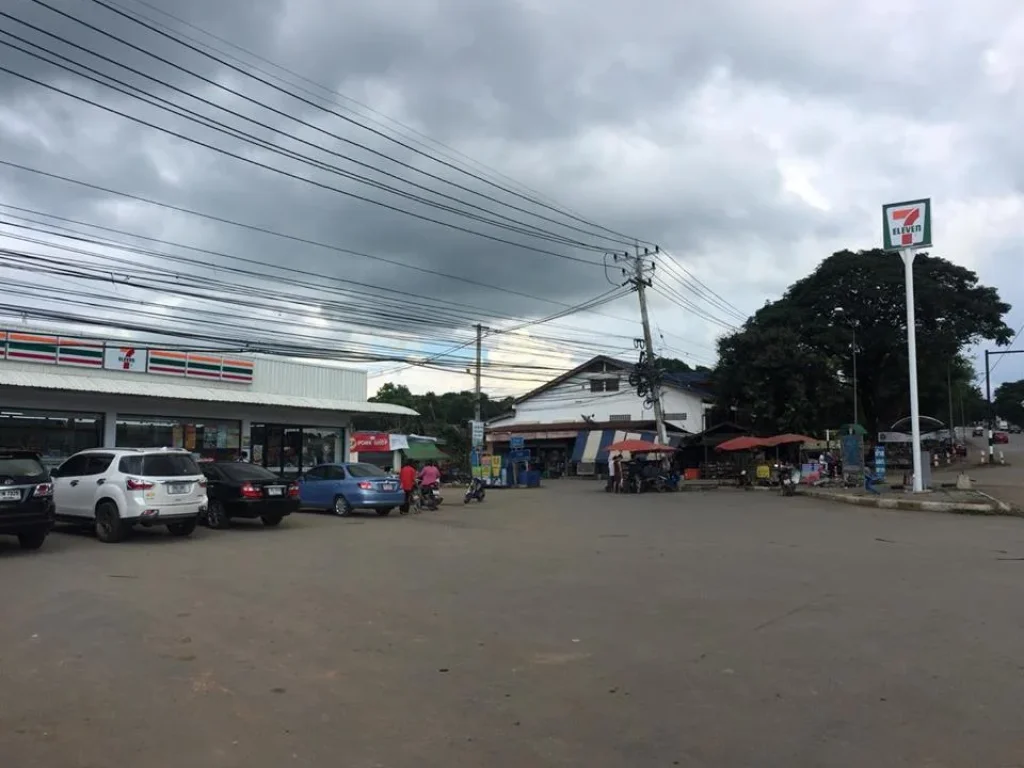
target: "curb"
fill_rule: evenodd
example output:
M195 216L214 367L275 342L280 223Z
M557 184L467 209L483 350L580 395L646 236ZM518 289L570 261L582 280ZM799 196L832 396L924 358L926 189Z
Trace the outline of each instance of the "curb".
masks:
M1009 505L983 493L977 492L991 501L974 503L966 502L944 502L917 500L882 496L878 497L826 492L815 489L799 488L797 494L812 498L829 500L837 502L874 508L970 514L1019 514Z

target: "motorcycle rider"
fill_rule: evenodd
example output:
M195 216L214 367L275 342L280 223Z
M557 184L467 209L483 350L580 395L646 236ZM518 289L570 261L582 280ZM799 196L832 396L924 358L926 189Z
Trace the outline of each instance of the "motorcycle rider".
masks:
M440 482L440 471L432 460L428 460L423 468L421 469L418 477L422 491L433 497Z

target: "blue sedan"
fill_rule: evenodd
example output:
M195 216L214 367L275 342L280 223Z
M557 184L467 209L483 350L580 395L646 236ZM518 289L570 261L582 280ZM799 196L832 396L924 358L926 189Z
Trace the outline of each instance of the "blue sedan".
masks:
M397 476L373 465L361 463L320 464L301 475L298 479L302 507L329 510L340 516L348 516L358 509L367 509L376 511L378 515L385 516L406 501Z

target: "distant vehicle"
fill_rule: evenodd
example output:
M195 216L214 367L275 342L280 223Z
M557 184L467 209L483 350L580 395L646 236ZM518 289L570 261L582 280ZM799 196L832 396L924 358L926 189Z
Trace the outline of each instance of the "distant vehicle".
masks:
M17 536L21 549L35 550L41 547L54 523L53 487L48 473L35 451L0 449L0 534Z
M362 509L374 510L379 516L385 516L405 502L405 495L396 476L370 464L362 463L319 464L298 477L298 485L302 507L330 510L342 517L350 516L355 510Z
M993 436L993 443L997 443L1004 444L1009 443L1009 434L1004 431L996 431Z
M1008 422L1004 419L998 419L996 423L996 429L1004 431L1008 429Z
M298 484L284 480L266 468L245 462L210 462L199 465L208 482L207 492L208 505L202 521L211 528L218 529L228 528L232 519L261 519L265 526L272 527L279 525L283 519L300 508L299 488Z
M1008 427L1008 432L1012 434L1022 434L1022 428L1017 425L1012 425Z
M106 544L122 541L136 524L146 527L165 525L171 534L184 537L193 534L200 514L205 514L207 503L207 481L190 453L182 449L168 448L113 448L82 451L72 456L50 474L53 479L56 516L59 521L94 525L97 538Z
M972 435L975 437L983 437L985 433L984 427L980 426L976 426L973 428Z

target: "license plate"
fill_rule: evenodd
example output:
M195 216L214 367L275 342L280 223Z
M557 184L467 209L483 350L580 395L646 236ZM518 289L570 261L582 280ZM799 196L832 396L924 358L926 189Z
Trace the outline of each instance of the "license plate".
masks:
M178 495L188 493L191 485L190 483L171 483L167 485L167 490L169 494Z
M21 497L21 493L19 490L7 489L5 490L0 490L0 501L20 501Z
M396 490L396 483L383 483L381 488L385 491L392 491Z
M283 487L267 487L267 492L268 496L283 496Z

